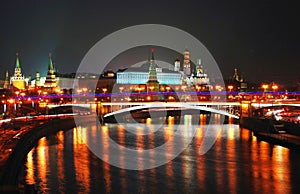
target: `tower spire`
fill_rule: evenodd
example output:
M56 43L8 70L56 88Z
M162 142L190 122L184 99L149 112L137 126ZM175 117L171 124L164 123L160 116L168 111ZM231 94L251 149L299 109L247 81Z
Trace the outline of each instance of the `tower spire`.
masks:
M151 60L154 60L154 48L152 48L151 51L152 55L151 53Z
M15 66L16 68L20 68L19 55L18 51L17 53L16 51L16 62Z
M49 60L48 67L48 71L54 71L53 67L52 58L52 53L49 53Z

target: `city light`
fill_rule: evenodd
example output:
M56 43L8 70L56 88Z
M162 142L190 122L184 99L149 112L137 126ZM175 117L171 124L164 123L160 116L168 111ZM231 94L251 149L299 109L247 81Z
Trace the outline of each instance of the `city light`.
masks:
M273 92L276 92L277 88L278 90L278 85L272 85Z
M267 90L265 89L269 89L267 88L269 87L268 84L263 84L262 87L264 90L265 91Z
M298 6L293 1L264 1L247 3L240 1L231 2L205 3L201 1L182 1L174 2L151 1L147 2L111 1L75 1L71 3L60 1L4 1L1 5L1 41L0 118L0 193L190 193L300 193L300 103L299 48L300 44Z
M229 85L228 88L231 93L233 88L235 88L231 85Z
M103 93L105 94L107 92L107 88L102 88Z

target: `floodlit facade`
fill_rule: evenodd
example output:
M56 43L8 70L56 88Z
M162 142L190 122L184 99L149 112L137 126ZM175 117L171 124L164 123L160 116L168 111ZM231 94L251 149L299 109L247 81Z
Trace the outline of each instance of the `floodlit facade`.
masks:
M148 80L148 78L149 72L135 72L129 71L133 69L131 69L129 69L128 72L118 72L117 75L117 84L146 84ZM173 85L177 85L181 84L181 75L180 73L176 73L165 71L165 69L164 68L163 72L157 72L157 79L160 84ZM134 69L134 70L138 70L136 69Z
M153 78L154 75L156 77L159 84L172 85L179 85L182 83L181 80L181 76L180 72L171 70L169 69L159 67L154 61L154 51L152 51L152 55L151 59L140 67L131 67L124 71L121 71L117 72L117 84L147 84L148 80Z

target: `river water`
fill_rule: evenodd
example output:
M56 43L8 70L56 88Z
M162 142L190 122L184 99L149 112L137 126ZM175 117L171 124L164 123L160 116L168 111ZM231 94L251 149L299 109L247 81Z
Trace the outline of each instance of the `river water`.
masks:
M260 141L247 129L243 129L229 121L229 124L222 124L215 122L210 130L214 129L215 141L206 153L199 153L205 139L209 139L203 130L207 125L203 122L196 126L193 134L185 135L186 131L179 134L181 142L188 142L187 147L176 158L169 157L176 147L184 145L172 140L176 133L176 124L169 124L154 133L138 133L152 126L151 120L147 120L144 124L136 126L136 134L125 129L133 127L125 124L121 124L102 126L82 126L66 131L60 131L56 134L42 138L38 141L36 146L29 152L23 168L20 174L21 180L28 184L34 184L39 193L286 193L300 193L300 152ZM167 163L154 168L141 170L146 166L144 155L137 155L136 165L139 170L133 170L117 167L110 163L108 159L113 153L108 151L112 146L109 142L102 139L101 144L97 144L99 138L110 138L115 142L128 148L142 151L156 147L170 141L171 145L166 148L164 153L158 153L165 155L165 159L170 159ZM96 153L91 151L90 142L96 143L106 154L101 155L101 160ZM117 151L115 159L119 157L119 166L125 159L121 151ZM158 162L149 160L148 164ZM184 131L191 128L183 128Z

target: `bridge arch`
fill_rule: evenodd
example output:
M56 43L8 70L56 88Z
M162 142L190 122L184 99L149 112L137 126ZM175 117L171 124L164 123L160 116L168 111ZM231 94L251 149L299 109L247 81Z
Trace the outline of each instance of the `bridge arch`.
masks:
M200 110L218 114L226 116L236 118L234 119L239 119L239 116L229 113L225 111L216 109L209 107L204 106L190 105L186 103L152 103L144 105L130 107L118 110L104 115L103 118L109 118L109 117L124 113L127 113L131 111L136 111L151 108L161 108L163 107L168 108L180 108L189 109Z

